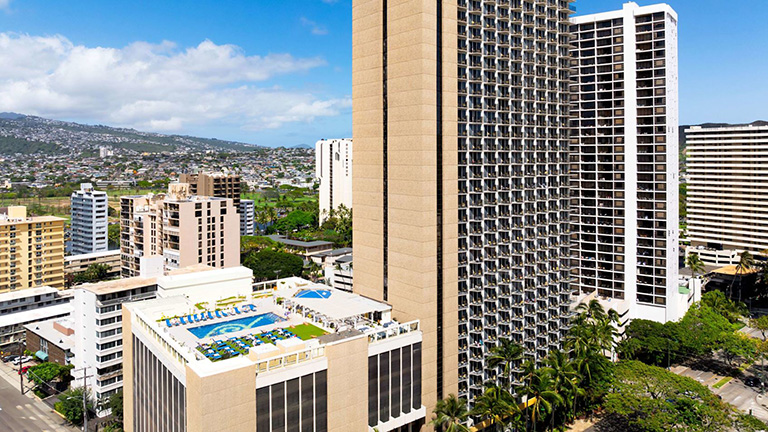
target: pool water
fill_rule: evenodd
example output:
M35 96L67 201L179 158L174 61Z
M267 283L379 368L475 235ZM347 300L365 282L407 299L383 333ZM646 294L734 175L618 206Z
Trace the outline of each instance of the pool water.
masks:
M321 299L328 299L331 295L331 290L313 289L309 290L303 290L294 295L295 298L300 298Z
M285 320L272 312L263 314L222 322L194 327L188 329L192 334L201 339L220 335L259 327L276 323Z

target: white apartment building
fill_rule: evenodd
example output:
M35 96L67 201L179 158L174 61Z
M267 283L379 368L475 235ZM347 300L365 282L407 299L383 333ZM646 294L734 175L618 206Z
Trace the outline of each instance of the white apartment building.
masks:
M82 183L78 191L73 192L71 196L71 250L73 255L85 254L104 251L108 250L108 197L105 191L95 191L91 183Z
M574 287L583 296L596 291L599 298L612 299L616 309L626 310L630 319L637 317L663 322L680 318L687 308L687 293L678 286L678 84L677 13L665 4L642 7L630 1L621 10L572 18L572 111L571 160L573 268Z
M686 130L688 173L688 237L692 247L687 251L699 254L706 264L733 264L738 261L740 252L745 250L756 254L768 248L768 156L768 126L735 126L710 128L694 127Z
M74 385L82 385L83 367L87 367L87 385L97 400L105 398L121 389L123 385L122 344L122 307L124 303L154 298L157 287L157 278L147 278L135 277L92 284L81 285L74 289L74 298L72 302L75 334L74 357L73 362L75 369L72 373L76 380Z
M238 211L240 218L240 236L250 236L254 235L255 211L255 204L253 200L240 200L238 207Z
M320 180L319 197L319 207L321 224L331 209L336 209L342 204L350 210L352 206L352 139L325 139L316 142L316 177Z

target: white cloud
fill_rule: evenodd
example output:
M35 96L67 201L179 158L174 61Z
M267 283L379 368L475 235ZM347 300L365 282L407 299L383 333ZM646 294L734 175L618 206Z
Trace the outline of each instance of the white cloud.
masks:
M315 35L325 35L329 33L326 27L304 17L301 17L300 20L303 25L311 28L311 33Z
M7 9L9 8L11 0L0 0L0 10Z
M288 54L271 54L264 56L249 56L235 45L219 45L207 40L194 47L181 49L171 42L156 44L137 42L123 48L88 47L74 44L61 35L41 37L8 33L0 33L0 79L0 111L11 111L53 118L84 119L112 125L159 131L183 131L185 127L224 124L248 130L283 127L286 123L311 121L317 117L336 116L351 105L349 98L322 99L308 91L288 90L268 84L268 80L282 75L304 72L326 64L321 58L296 58Z

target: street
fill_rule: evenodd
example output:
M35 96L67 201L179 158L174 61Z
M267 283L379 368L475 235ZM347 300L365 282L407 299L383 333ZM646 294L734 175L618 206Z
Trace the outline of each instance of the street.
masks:
M35 397L31 392L21 396L19 389L19 379L16 371L12 369L9 364L0 363L0 431L5 432L72 432L78 429L67 426L65 420L53 412L51 408Z
M718 389L711 387L724 377L708 371L694 370L684 366L677 366L672 368L672 372L682 376L689 377L710 388L713 392L721 397L723 401L729 403L739 410L745 413L750 413L761 420L768 421L768 397L761 396L756 389L746 386L741 378L733 378L729 382Z

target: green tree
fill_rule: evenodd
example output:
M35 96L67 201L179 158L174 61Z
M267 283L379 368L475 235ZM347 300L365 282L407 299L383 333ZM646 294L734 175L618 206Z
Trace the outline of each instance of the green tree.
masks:
M520 410L516 402L510 393L506 390L494 384L490 383L486 385L484 393L475 398L475 405L471 414L481 417L488 427L483 430L504 431L509 423L513 423L519 427Z
M451 394L446 399L438 400L433 411L433 418L429 423L434 426L434 431L451 432L468 432L471 430L465 425L470 414L468 409L466 400L457 398L455 395Z
M701 274L705 271L705 266L698 254L689 253L685 260L686 266L690 268L693 276L695 278L697 274Z
M701 304L710 308L715 312L726 318L729 322L734 323L740 322L748 313L746 306L743 303L732 300L726 296L722 291L714 290L703 293L701 300Z
M83 387L77 387L66 391L60 394L58 398L60 400L55 405L55 409L65 417L67 421L76 426L82 426L84 417L83 405L84 391ZM86 404L88 411L93 411L94 405L90 391L85 392Z
M108 240L109 248L116 249L120 247L120 224L110 224L108 227Z
M606 413L618 416L624 420L631 431L646 432L664 432L674 430L695 432L727 430L731 423L729 407L720 401L709 389L690 378L679 376L664 369L634 361L622 361L616 367L615 381L610 392L605 399Z
M271 249L275 249L278 243L266 236L240 236L240 248L241 254L246 254L252 251L258 251L269 248Z
M564 398L554 390L554 383L550 375L544 371L538 370L528 384L524 385L520 392L525 395L530 403L527 408L530 412L530 417L534 432L537 430L537 424L545 419L555 410L556 406L564 404Z
M757 318L749 320L749 326L761 332L762 337L765 341L768 330L768 315L763 315Z
M301 276L303 268L303 261L300 257L290 254L269 249L264 249L257 252L251 252L245 255L242 261L242 265L254 271L254 278L258 281L272 280L277 277L281 278L293 276Z
M574 363L562 350L556 350L550 352L545 361L546 366L542 369L544 373L548 374L552 380L553 390L563 397L563 406L566 418L570 418L578 396L583 395L585 391L578 386L580 378L579 374L575 367ZM551 418L551 423L553 427L556 420L554 408Z
M738 432L758 432L768 430L768 425L762 421L751 415L747 414L737 414L734 424L735 430Z
M737 358L742 358L746 361L750 361L756 358L757 354L757 344L754 340L744 335L733 332L723 332L718 340L718 346L722 351L726 360L729 365L733 365L733 360Z
M524 349L517 343L511 340L501 338L498 344L490 349L488 357L486 358L488 367L494 369L501 367L502 376L507 380L507 386L511 386L511 370L514 364L522 360L524 352Z
M115 431L122 430L123 426L123 408L124 404L123 397L123 393L122 389L117 392L110 395L107 401L107 408L109 408L111 412L112 420L111 424Z
M28 376L38 387L43 386L55 380L59 380L63 381L69 378L73 365L68 365L64 366L51 362L44 362L34 366L33 366L28 369Z

